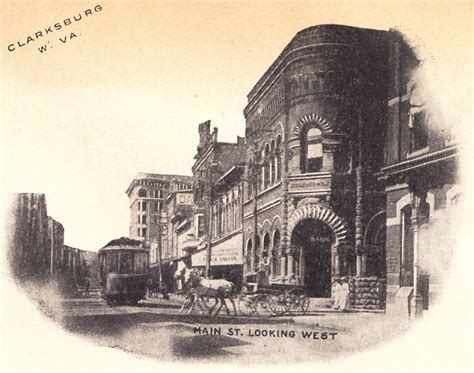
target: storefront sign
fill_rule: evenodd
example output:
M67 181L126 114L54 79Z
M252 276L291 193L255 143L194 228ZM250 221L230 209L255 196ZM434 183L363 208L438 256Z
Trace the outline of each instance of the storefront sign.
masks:
M211 266L240 265L243 263L242 252L242 237L240 234L231 238L212 247L211 254ZM207 250L206 249L196 254L192 255L192 267L202 266L206 265Z

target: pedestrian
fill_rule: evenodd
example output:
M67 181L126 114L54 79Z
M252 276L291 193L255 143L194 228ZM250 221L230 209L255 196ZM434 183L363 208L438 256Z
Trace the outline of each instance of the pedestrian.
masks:
M341 285L339 301L340 303L340 310L344 312L349 308L350 304L349 296L350 292L350 289L347 277L342 277L341 280Z
M89 278L86 278L85 281L85 295L89 295L90 286L90 282Z
M332 287L332 293L333 305L333 309L337 310L341 307L340 306L341 284L339 280L337 279L336 278L333 282Z

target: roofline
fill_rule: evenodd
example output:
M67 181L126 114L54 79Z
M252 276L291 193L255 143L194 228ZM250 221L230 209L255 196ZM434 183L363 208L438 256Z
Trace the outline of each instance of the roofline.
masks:
M217 178L217 182L223 181L224 179L230 175L235 171L238 169L241 169L245 166L242 164L236 164L234 165L218 179Z
M289 54L294 51L293 47L296 41L306 33L326 28L334 28L350 30L355 30L358 32L363 32L367 33L370 32L382 35L390 33L386 30L365 28L339 24L318 24L303 29L297 32L273 61L269 67L264 72L253 86L247 95L247 103L244 109L244 116L248 112L250 108L254 103L261 92L284 61Z
M125 192L129 197L131 190L134 186L134 183L138 180L152 180L167 181L171 181L168 179L179 178L186 178L190 180L188 181L192 181L192 175L188 175L166 174L157 174L153 173L139 172L131 182L127 188ZM145 177L148 176L150 177Z

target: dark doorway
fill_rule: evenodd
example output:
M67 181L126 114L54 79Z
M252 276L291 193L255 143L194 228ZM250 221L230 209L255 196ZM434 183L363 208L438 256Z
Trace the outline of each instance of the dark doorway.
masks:
M291 241L292 245L300 247L303 251L303 255L304 259L303 263L304 283L309 296L316 297L331 297L331 275L332 261L331 248L333 241L333 233L330 227L320 221L313 219L304 219L297 224L292 234Z

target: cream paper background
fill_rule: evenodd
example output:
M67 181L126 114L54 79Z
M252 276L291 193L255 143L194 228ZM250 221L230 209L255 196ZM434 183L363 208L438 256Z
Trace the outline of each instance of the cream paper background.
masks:
M1 78L2 214L10 191L46 192L48 212L65 225L67 243L86 249L98 248L96 243L86 237L98 235L106 241L118 235L115 229L126 234L128 211L123 191L136 171L187 172L174 149L195 149L197 136L196 124L210 118L225 138L232 139L244 129L243 110L247 93L297 31L314 24L333 23L380 29L398 28L406 34L424 59L433 94L447 123L454 125L463 144L464 211L459 217L458 246L441 305L413 327L411 332L376 349L335 361L315 363L289 368L318 371L472 371L473 332L471 183L472 169L472 4L467 1L436 2L332 1L308 2L125 2L26 2L2 0L0 14L2 49ZM1 365L4 370L135 371L179 370L183 372L249 369L237 366L224 368L214 365L160 365L155 361L135 357L119 350L104 348L65 332L60 327L41 316L35 306L19 292L8 276L6 264L2 255L1 308ZM7 45L32 33L46 24L53 23L100 3L104 10L66 30L80 30L81 36L42 59L33 45L8 53ZM145 79L154 69L161 68L171 76L182 67L157 63L160 56L153 46L156 40L172 57L189 56L189 68L196 81L167 80L150 82ZM80 231L86 217L80 208L85 203L94 208L102 199L106 207L121 200L124 212L101 226L102 231ZM126 147L130 138L114 138L114 126L139 129L139 123L146 123L145 132L158 126L164 130L165 140L157 136L145 142L143 152L153 154L148 161L134 153L141 143L132 137L133 146ZM51 113L68 115L71 106L86 111L90 121L78 129L74 114L59 125L47 125ZM164 118L148 118L153 112L135 110L156 94L171 110L163 109ZM179 97L187 86L200 92L212 92L204 102L166 101L166 96ZM187 25L202 25L202 34L192 36L203 42L194 48L173 42L186 35ZM245 54L230 66L221 66L219 62L246 43L260 54ZM110 102L117 96L115 112L108 107L106 116L87 93L93 93ZM94 189L108 182L97 177L100 170L110 182L110 196L94 197ZM102 67L101 78L110 91L87 90L99 86L94 69L99 61ZM236 70L236 84L229 86L219 84L220 79ZM172 110L187 113L187 123L172 122ZM71 82L82 85L86 95L70 96ZM113 156L128 151L130 156L120 164L109 161ZM75 142L66 144L60 133L69 131ZM161 149L171 154L157 162ZM159 39L149 28L160 27ZM288 367L264 367L269 370L284 370ZM126 63L122 62L123 56L136 56ZM68 162L71 170L67 171L63 164ZM123 79L133 73L133 79Z

